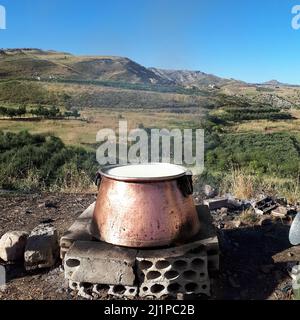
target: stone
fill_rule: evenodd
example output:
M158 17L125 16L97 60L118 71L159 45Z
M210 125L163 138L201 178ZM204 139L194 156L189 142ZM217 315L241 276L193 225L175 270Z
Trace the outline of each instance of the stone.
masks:
M228 210L228 208L222 207L220 210L221 215L223 215L227 216Z
M90 228L92 220L94 210L95 206L95 202L89 206L75 221L63 236L61 237L60 242L60 256L63 260L66 253L70 248L75 241L89 241L93 240L93 236L91 235Z
M65 274L65 278L74 282L99 284L116 285L132 286L135 282L136 277L134 271L135 261L137 253L137 250L115 246L104 242L76 241L72 246L65 256L64 262Z
M240 220L233 220L232 222L235 228L237 228L241 227L242 223Z
M212 198L216 196L217 194L216 190L212 187L209 185L205 185L203 188L204 193L207 197Z
M24 258L24 253L28 235L28 233L24 231L10 231L12 232L8 232L1 237L0 242L0 257L3 261L8 262L13 262L22 261Z
M184 294L182 293L177 293L176 297L178 301L179 300L184 300Z
M276 208L277 209L272 210L271 215L275 217L285 218L287 216L288 212L287 208L283 206L280 206Z
M227 207L228 203L228 199L224 197L222 198L217 198L204 200L203 204L207 206L211 210L215 210L220 209L224 207Z
M59 250L58 237L57 230L53 226L49 225L39 225L33 230L28 238L24 256L26 270L32 270L45 268L49 268L55 265L59 254Z
M57 209L57 203L49 200L45 201L45 202L38 205L38 208L44 208L53 209Z

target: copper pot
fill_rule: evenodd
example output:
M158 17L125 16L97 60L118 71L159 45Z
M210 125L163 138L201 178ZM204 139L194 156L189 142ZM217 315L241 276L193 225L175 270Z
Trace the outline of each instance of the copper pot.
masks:
M185 242L199 232L200 224L195 206L192 197L193 190L192 177L185 168L170 164L146 164L144 165L114 166L103 169L97 175L99 190L93 218L93 235L100 240L116 245L131 247L149 247L166 246Z

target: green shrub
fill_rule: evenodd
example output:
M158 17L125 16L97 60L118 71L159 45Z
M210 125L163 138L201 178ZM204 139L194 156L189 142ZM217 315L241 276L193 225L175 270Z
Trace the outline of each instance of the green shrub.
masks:
M72 164L73 172L77 170L82 176L89 177L91 184L98 167L94 153L88 152L82 148L69 147L65 146L59 138L52 136L32 135L27 132L21 132L17 134L8 132L8 133L0 132L0 188L15 189L17 190L48 189L54 186L61 187L65 184L65 176L67 167Z
M293 134L285 133L259 134L241 134L209 135L206 139L206 169L211 172L225 172L231 169L232 167L245 168L251 173L258 175L268 174L269 175L276 175L280 177L294 177L298 174L300 165L300 144Z

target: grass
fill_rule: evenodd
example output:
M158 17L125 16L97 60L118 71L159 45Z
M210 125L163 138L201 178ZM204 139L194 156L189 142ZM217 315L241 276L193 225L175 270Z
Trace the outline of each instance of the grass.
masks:
M63 142L68 145L78 145L89 148L96 143L96 135L99 130L105 128L110 128L114 130L118 130L119 120L127 120L128 122L129 129L137 128L141 123L146 127L169 128L173 128L175 124L179 125L180 121L184 121L187 129L190 122L194 122L195 115L189 114L180 115L175 113L153 112L116 111L93 109L88 109L81 112L82 118L86 119L87 122L76 120L42 120L37 122L35 121L18 121L10 120L0 121L0 130L14 132L18 132L24 130L34 134L51 134L62 139ZM201 119L201 115L199 115L199 119Z
M95 152L89 152L81 148L70 147L65 145L59 138L53 136L37 135L32 135L24 131L17 134L11 133L4 133L0 131L0 188L27 191L35 191L53 189L79 191L89 188L93 181L96 171L100 168L96 160Z
M226 176L222 183L221 189L223 193L228 192L232 194L239 199L245 200L248 199L255 197L257 190L257 179L252 175L246 173L238 169L233 169L231 173Z
M259 221L259 217L254 213L252 209L248 209L244 211L243 211L241 215L240 214L239 219L243 224L253 226Z
M285 197L290 204L297 204L300 199L300 175L295 178L280 178L276 176L265 175L263 176L258 176L250 173L242 169L234 169L227 174L226 174L221 184L221 193L229 193L239 199L244 199L244 200L257 198L258 196L262 194L280 197Z
M52 192L76 193L80 193L84 192L89 193L93 193L97 192L97 188L90 176L83 170L79 170L77 166L73 163L68 163L64 165L62 171L61 176L55 184L51 185L50 190Z

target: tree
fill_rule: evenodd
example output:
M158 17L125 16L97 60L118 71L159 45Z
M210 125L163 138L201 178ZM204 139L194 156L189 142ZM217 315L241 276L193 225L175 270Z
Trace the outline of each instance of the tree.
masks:
M73 109L72 111L66 111L64 114L64 116L68 118L73 117L77 118L76 119L80 117L81 115L77 109Z
M20 116L24 116L27 112L26 107L24 106L20 106L17 111L17 115Z
M7 113L7 108L5 107L0 107L0 115L4 116L8 116L7 115L8 111Z
M52 106L50 109L49 111L48 109L48 117L55 117L53 118L61 116L60 109L56 107Z
M74 109L73 111L73 115L76 119L80 117L81 115L77 109Z
M53 106L49 109L42 106L39 106L38 108L31 111L32 114L40 117L49 118L55 118L61 116L61 113L59 108Z

